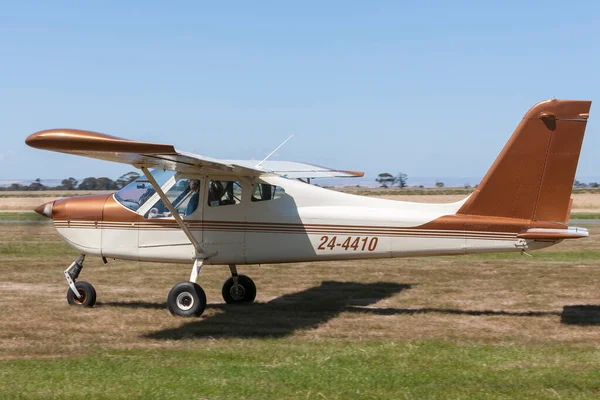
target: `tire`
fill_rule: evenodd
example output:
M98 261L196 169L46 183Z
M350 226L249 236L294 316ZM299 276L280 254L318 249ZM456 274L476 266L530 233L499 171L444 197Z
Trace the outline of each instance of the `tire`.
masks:
M75 282L75 286L82 297L77 299L77 297L70 287L67 294L67 300L69 305L83 307L93 307L96 301L96 292L94 287L90 283L82 281L78 281L80 282Z
M236 294L234 287L233 277L229 277L224 283L222 289L222 294L223 298L227 304L251 304L255 299L257 290L255 284L250 277L243 275L238 275L238 284L239 290Z
M167 303L168 308L172 315L184 317L198 317L204 312L207 302L205 292L198 284L188 281L184 281L175 285L168 294Z

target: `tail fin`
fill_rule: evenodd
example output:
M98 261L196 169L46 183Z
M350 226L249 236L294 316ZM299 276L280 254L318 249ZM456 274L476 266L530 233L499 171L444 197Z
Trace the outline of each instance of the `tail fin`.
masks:
M494 216L543 221L568 222L571 202L570 197L590 107L592 101L575 101L554 99L538 103L529 110L475 191L459 210L457 214Z

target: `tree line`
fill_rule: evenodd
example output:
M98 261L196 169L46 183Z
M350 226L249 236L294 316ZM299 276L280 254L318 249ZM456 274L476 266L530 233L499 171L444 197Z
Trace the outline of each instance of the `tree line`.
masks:
M76 179L72 177L67 178L62 180L60 185L56 186L45 186L40 178L37 179L29 185L25 185L14 183L9 186L0 188L3 191L33 191L56 190L67 190L71 191L80 190L84 190L88 191L95 190L119 190L131 182L139 178L140 174L134 171L131 171L122 175L117 179L113 180L107 177L87 177L80 182Z
M395 176L389 173L385 172L379 174L375 181L383 188L387 188L396 186L400 188L404 188L408 186L407 182L408 180L407 174L403 173L399 173ZM596 182L586 183L581 182L577 180L574 180L573 188L600 188L600 183ZM435 185L438 188L444 188L445 186L444 182L436 180ZM471 188L471 185L465 183L464 188ZM475 189L477 186L475 184Z

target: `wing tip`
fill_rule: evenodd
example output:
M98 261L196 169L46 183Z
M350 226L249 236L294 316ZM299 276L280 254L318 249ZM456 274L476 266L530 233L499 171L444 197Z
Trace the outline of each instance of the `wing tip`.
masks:
M340 170L337 172L341 172L347 174L352 176L350 177L364 177L365 173L365 172L358 171L344 170Z
M28 146L39 149L69 153L81 151L104 152L141 153L148 154L175 154L176 151L172 145L160 144L155 143L134 141L96 132L74 129L50 129L33 133L26 138L25 142Z

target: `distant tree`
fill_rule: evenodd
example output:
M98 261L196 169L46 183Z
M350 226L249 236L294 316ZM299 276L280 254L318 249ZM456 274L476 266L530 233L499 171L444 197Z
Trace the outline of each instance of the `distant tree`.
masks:
M387 173L381 173L379 174L377 179L376 180L380 185L381 187L386 188L393 185L395 181L395 177L392 175L386 172Z
M37 178L34 182L29 185L28 190L36 191L45 190L46 188L42 183L42 182L40 178Z
M407 175L404 173L398 173L394 178L394 184L401 188L407 187Z
M441 181L436 180L435 185L438 188L442 188L446 185Z
M78 186L78 190L94 190L95 186L96 178L92 177L88 177L83 180Z
M140 174L134 171L131 171L119 177L116 181L117 188L120 189L139 178Z
M118 189L118 186L116 182L115 182L111 179L107 177L99 177L101 178L96 178L95 186L95 190L114 190Z
M88 177L83 180L78 186L78 190L114 190L119 189L117 185L114 181L109 178L105 177L96 178L92 177Z
M77 188L78 182L75 178L71 177L62 180L61 185L56 189L65 190L76 190Z
M465 189L467 189L471 188L471 185L469 183L465 183L464 186Z
M600 187L600 183L596 182L592 182L588 185L593 188L598 188Z
M586 188L588 185L584 183L577 180L574 180L573 187L578 188Z

